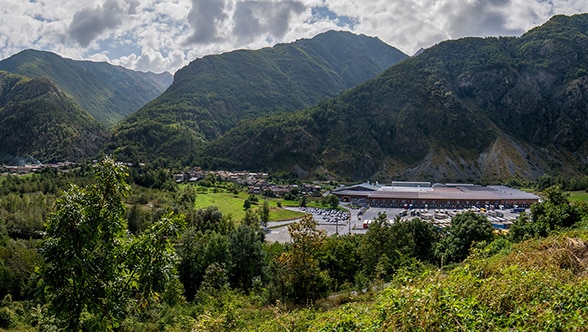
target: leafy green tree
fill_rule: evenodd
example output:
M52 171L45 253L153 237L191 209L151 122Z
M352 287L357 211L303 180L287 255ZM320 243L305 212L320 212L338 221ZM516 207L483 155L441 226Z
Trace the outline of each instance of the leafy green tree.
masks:
M38 240L5 239L3 243L2 236L0 229L0 299L9 294L13 300L29 299L32 297L33 292L29 284L30 279L35 273L35 267L42 265L42 259L36 247Z
M543 191L544 201L536 203L531 206L531 214L530 218L525 214L521 214L513 224L509 232L510 239L514 241L521 241L525 239L538 236L543 237L547 236L551 231L572 226L576 223L582 220L582 214L577 205L570 204L567 194L563 192L559 186L552 186L547 188Z
M308 303L325 295L329 288L330 279L326 271L321 270L316 256L325 239L325 232L316 229L317 223L313 218L311 214L307 214L298 222L288 225L288 229L292 240L289 250L281 254L277 259L282 272L280 276L287 297L296 303Z
M270 208L269 203L266 199L260 209L259 213L261 221L264 225L267 225L269 221L270 212Z
M380 262L379 266L382 276L384 271L388 274L392 273L393 268L392 264L398 254L395 249L397 243L394 238L390 225L387 221L386 223L387 217L385 213L380 213L371 223L367 232L362 238L359 249L362 263L362 274L369 278L374 277L376 272L376 267L385 253L386 255L386 262L391 264L384 266Z
M300 198L299 205L301 207L306 207L307 203L307 199L306 195L304 195Z
M422 261L434 262L435 258L434 253L434 248L439 240L439 233L433 224L424 221L419 218L415 218L410 220L402 221L398 217L392 225L391 228L392 233L398 248L401 252ZM399 240L404 238L404 242Z
M149 212L143 210L139 204L133 204L130 208L127 214L127 218L128 230L133 234L138 234L144 231L147 227L150 221L151 217Z
M476 242L481 242L485 241L489 243L494 239L494 230L492 225L486 217L470 211L458 214L452 218L451 225L447 227L435 250L436 255L442 264L454 262L460 262L466 258L472 245Z
M339 200L337 196L333 195L328 195L327 198L327 204L330 208L334 209L338 207L339 203Z
M60 326L68 330L112 330L117 328L124 317L134 310L141 310L136 306L139 302L144 303L157 298L157 293L163 290L174 273L175 259L173 244L183 226L183 218L168 215L138 238L129 237L126 232L125 207L122 200L131 190L126 181L126 169L108 157L96 166L96 183L84 188L73 186L58 199L55 213L51 215L47 223L47 232L44 238L41 251L45 261L41 274L51 313L57 318Z
M358 249L360 245L361 235L344 235L342 236L331 236L325 239L325 244L318 249L317 258L321 269L327 271L332 280L333 291L339 291L346 287L353 285L357 273L361 270L362 264L362 260Z
M243 208L245 210L247 210L251 208L251 201L250 203L249 199L245 199L244 201Z
M199 209L195 214L190 214L188 220L188 224L196 229L196 231L206 232L208 230L218 232L222 234L226 235L235 227L231 219L223 216L221 211L215 206L210 206L203 209Z
M252 289L254 279L264 277L265 258L265 254L263 250L263 235L260 230L258 225L249 226L242 223L228 235L229 251L230 252L232 265L230 266L229 277L231 285L246 291Z
M204 232L192 227L183 235L179 252L181 259L179 266L179 276L180 280L184 286L185 295L188 301L192 301L195 297L200 287L205 279L205 273L207 269L211 264L216 263L226 268L232 264L228 238L225 234L212 230L208 230Z

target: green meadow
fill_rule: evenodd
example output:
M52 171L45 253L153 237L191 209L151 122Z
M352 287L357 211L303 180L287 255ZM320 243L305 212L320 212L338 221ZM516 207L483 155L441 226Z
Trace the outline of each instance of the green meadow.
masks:
M569 199L570 202L577 202L581 201L588 202L588 192L584 191L572 191L568 193L570 194Z
M249 194L241 192L236 195L233 193L216 191L215 193L212 188L206 192L200 188L196 196L195 207L198 209L202 209L211 206L216 206L225 215L231 215L234 221L241 221L245 217L245 212L243 206L245 200L249 198ZM288 210L278 206L278 203L282 204L282 200L270 199L268 201L270 205L270 221L280 221L301 218L304 214L299 212ZM259 202L253 202L251 207L254 211L263 205L264 198L259 196L258 195ZM288 206L292 206L294 204L287 204Z

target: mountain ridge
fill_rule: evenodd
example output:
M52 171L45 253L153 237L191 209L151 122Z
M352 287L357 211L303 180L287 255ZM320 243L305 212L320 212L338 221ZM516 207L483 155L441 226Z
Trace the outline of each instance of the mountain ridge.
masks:
M308 107L323 99L333 97L339 93L379 73L390 65L407 58L404 53L372 37L360 36L345 32L332 31L307 39L257 50L239 50L216 55L210 55L193 61L187 66L177 71L174 77L174 83L160 96L127 119L117 127L106 150L115 152L123 158L140 159L153 159L159 157L179 159L189 163L197 151L201 150L209 141L222 135L241 120L284 111L288 112Z
M398 179L440 181L469 181L496 182L514 178L533 179L546 172L570 176L586 173L588 161L588 96L587 92L588 15L556 16L542 26L531 30L520 37L465 38L443 42L390 68L375 78L344 92L340 96L304 111L243 123L210 144L199 160L210 167L228 167L288 171L298 166L309 172L316 169L329 171L333 177L350 180L380 179L385 180ZM293 145L302 140L305 144Z
M10 162L24 158L52 162L68 160L77 160L90 158L96 155L107 137L105 129L86 111L82 109L69 97L58 88L53 82L46 78L30 78L0 70L0 160L4 162Z
M138 72L119 66L115 66L105 62L81 61L64 58L51 52L28 49L20 52L0 61L0 69L32 78L49 78L63 91L69 94L79 105L85 109L103 125L109 127L117 123L162 93L171 83L171 74L167 73L158 74Z

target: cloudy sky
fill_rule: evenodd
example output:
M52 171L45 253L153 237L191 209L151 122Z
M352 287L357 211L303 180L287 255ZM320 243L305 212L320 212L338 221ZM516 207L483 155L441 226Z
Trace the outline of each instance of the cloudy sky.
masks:
M336 29L374 36L410 55L419 49L431 46L443 40L469 36L516 36L533 27L542 24L555 14L572 14L588 12L588 1L584 0L83 0L0 0L0 60L27 48L51 51L68 58L105 61L137 70L158 72L167 71L173 72L195 59L208 54L215 54L241 48L254 49L313 36L327 30Z

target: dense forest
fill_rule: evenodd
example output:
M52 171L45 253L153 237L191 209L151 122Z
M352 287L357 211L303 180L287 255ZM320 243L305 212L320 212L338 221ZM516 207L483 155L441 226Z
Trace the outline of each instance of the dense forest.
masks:
M107 138L106 130L86 111L60 90L49 80L45 78L38 78L34 79L6 72L0 71L0 162L4 163L13 164L17 161L26 158L48 162L62 161L66 159L74 160L90 158L96 155Z
M382 213L365 234L326 236L309 214L287 227L292 240L288 243L268 243L264 238L263 221L271 219L266 203L246 206L243 220L236 220L213 206L195 210L199 187L194 184L178 185L164 169L127 167L108 158L94 165L81 165L66 172L51 170L27 176L8 175L0 180L0 328L16 330L119 330L123 331L248 330L330 330L341 331L428 330L547 329L582 329L588 319L583 299L588 295L586 273L588 266L588 206L583 201L572 204L559 185L572 182L544 175L541 181L524 183L539 189L544 200L532 206L529 214L522 213L507 233L497 233L486 218L467 211L455 216L449 227L440 229L420 219L390 223ZM202 184L217 191L243 191L235 184L206 178ZM299 192L290 192L290 198L308 205L321 197L301 197Z

